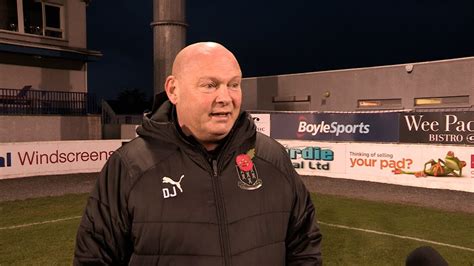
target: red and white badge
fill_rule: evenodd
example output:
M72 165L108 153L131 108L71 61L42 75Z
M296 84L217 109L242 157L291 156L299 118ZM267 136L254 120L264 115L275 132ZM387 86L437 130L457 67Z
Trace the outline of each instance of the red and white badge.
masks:
M236 168L238 175L239 180L238 185L241 189L248 190L255 190L259 188L263 185L263 181L259 177L255 166L252 160L254 156L255 149L250 149L247 153L236 156Z

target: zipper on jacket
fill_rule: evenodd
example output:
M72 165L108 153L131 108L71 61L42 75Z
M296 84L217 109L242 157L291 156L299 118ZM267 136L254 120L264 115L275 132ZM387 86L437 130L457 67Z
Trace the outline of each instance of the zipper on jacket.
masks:
M214 178L217 178L218 176L217 161L218 160L212 160L212 166Z
M224 207L224 199L221 185L221 181L218 178L218 171L217 160L213 159L211 163L212 167L213 175L212 182L214 189L216 205L219 231L221 242L221 249L223 254L224 260L224 265L231 265L229 233L228 232L226 215Z

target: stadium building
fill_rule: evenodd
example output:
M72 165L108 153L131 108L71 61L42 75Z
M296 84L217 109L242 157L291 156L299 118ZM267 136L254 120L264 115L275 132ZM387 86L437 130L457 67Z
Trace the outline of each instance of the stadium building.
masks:
M352 69L260 77L247 78L243 80L245 109L252 110L287 111L369 111L398 110L423 112L428 111L474 111L474 57L416 63Z
M89 0L49 0L45 1L29 0L1 0L0 6L0 142L97 139L101 139L101 123L94 97L87 93L87 63L101 58L101 52L86 49L86 10Z

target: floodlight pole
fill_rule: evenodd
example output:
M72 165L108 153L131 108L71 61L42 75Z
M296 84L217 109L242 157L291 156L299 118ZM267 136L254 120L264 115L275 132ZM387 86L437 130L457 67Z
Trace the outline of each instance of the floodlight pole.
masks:
M167 76L171 74L173 60L178 52L185 46L186 38L186 31L187 25L185 21L185 4L186 0L153 0L153 21L151 25L153 29L154 43L154 94L164 91L164 83Z

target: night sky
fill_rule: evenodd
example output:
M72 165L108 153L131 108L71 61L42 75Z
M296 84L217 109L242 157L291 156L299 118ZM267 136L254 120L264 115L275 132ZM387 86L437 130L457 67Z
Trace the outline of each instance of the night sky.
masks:
M447 1L443 0L353 1L343 0L323 1L286 1L282 0L264 1L241 0L237 1L197 0L187 2L187 43L210 40L220 42L233 51L240 63L244 77L260 76L385 65L474 56L474 0ZM113 99L122 89L138 89L149 95L153 93L153 39L151 26L153 1L131 1L119 0L111 1L91 1L87 11L88 49L101 51L104 55L98 62L91 62L88 69L89 91L104 99Z

